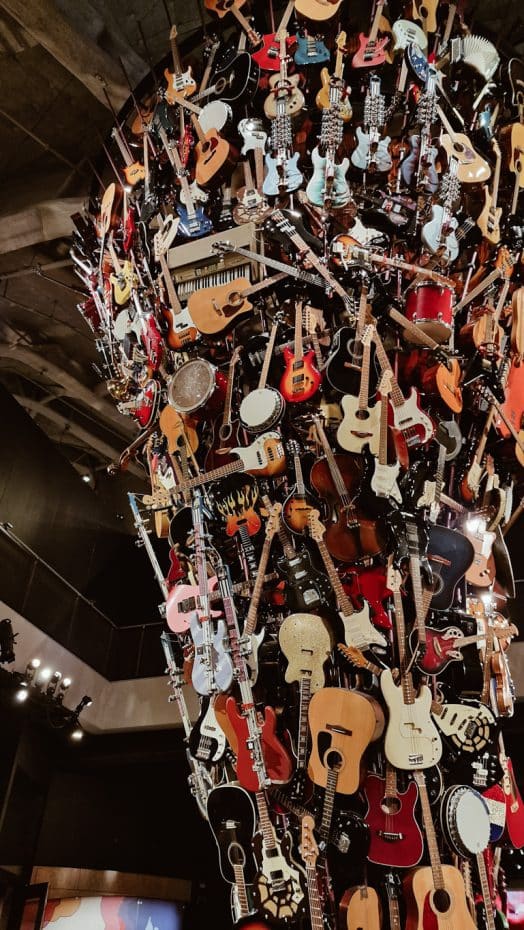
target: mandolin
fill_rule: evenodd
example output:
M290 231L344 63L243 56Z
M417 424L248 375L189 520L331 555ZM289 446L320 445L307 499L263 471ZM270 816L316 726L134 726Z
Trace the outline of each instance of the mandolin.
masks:
M311 698L308 714L312 745L308 766L308 775L317 786L326 788L329 780L335 784L335 792L346 795L354 794L360 783L360 767L363 754L371 742L379 738L384 729L384 716L379 704L374 698L354 690L329 687L317 691Z
M404 879L403 887L407 906L405 930L427 930L429 924L436 930L447 930L451 927L459 927L463 930L476 930L476 924L468 908L463 877L457 868L441 862L424 772L415 770L414 777L419 789L426 840L431 864L416 869Z
M315 364L315 350L311 349L304 353L303 344L303 303L298 299L295 303L295 314L294 347L293 351L287 348L283 349L285 370L280 381L280 392L287 402L296 403L310 400L316 393L322 381L322 377Z

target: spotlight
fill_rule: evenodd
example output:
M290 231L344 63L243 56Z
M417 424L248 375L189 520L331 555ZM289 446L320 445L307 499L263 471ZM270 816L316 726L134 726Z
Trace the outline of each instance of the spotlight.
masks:
M24 703L29 696L29 692L28 688L26 684L21 683L18 689L15 694L15 699L20 703Z
M41 663L40 659L34 658L27 664L25 672L25 677L28 684L32 682L39 667L40 667Z
M84 735L82 728L78 725L77 726L72 732L71 731L70 738L75 741L79 741L83 739L83 735Z
M72 682L72 678L66 677L61 680L55 693L55 698L57 702L61 704L63 702L65 694Z
M74 711L74 715L79 716L83 709L92 705L93 701L91 697L84 695L83 697L75 709Z
M82 481L86 482L84 483L89 483L91 479L89 474L86 474L82 475Z
M53 673L51 668L47 667L45 667L45 668L41 670L38 677L40 681L44 683L48 681L51 677Z
M60 687L63 690L67 690L65 689L69 688L72 683L72 679L68 677L65 677L62 681Z
M56 690L61 680L62 676L59 671L55 671L50 679L46 689L46 695L52 697L56 692Z

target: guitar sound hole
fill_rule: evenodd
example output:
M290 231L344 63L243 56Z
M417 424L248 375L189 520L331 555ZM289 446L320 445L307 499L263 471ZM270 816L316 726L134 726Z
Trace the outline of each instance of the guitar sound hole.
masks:
M330 750L327 754L325 759L325 763L329 769L335 770L340 768L342 764L343 759L339 752L335 750Z
M381 803L381 808L383 812L387 815L395 815L400 811L401 805L399 798L393 797L384 797Z
M446 913L449 909L451 904L451 900L450 896L447 891L443 889L439 889L434 892L433 899L433 905L436 911L441 914Z

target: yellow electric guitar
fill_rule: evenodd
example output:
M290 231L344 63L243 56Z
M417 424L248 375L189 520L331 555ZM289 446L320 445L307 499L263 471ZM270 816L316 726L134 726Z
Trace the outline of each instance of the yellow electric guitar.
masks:
M110 236L107 245L115 273L110 275L110 281L113 287L114 297L116 303L120 306L124 305L129 301L132 289L137 283L132 260L126 260L121 263L116 253Z
M342 85L344 92L338 95L338 114L342 120L347 121L351 119L352 113L352 108L347 95L347 89L342 80L342 76L344 65L344 59L347 52L346 45L346 32L340 32L336 41L336 46L337 50L335 68L332 77L326 67L322 68L320 77L322 85L316 96L316 104L319 109L331 109L333 94L330 92L332 87Z

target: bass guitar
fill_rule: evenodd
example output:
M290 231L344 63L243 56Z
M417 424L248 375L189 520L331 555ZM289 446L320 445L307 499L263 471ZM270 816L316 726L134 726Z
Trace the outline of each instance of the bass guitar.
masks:
M408 868L417 865L422 858L424 846L422 833L415 815L415 810L418 800L418 790L415 781L409 781L404 791L399 791L395 767L386 764L385 778L369 772L363 786L363 790L367 803L367 810L364 816L370 832L370 845L367 859L379 865L400 868Z
M309 512L314 509L319 509L319 503L307 488L304 480L300 450L300 446L296 440L289 440L288 448L292 455L296 482L284 502L282 512L284 523L289 531L302 536L307 528Z
M216 719L213 704L209 697L203 697L200 714L193 726L190 734L188 744L191 755L197 760L209 764L219 761L224 755L226 747L226 738Z

